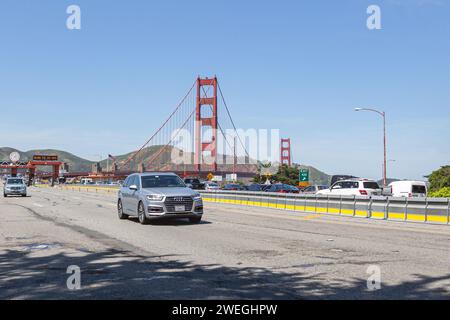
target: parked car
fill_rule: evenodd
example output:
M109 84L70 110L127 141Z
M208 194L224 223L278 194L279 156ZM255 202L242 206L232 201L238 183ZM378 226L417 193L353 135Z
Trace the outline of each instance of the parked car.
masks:
M315 194L320 191L323 190L329 189L329 187L325 185L312 185L310 186L305 188L301 190L301 193L306 194Z
M190 185L188 186L192 188L190 189L199 190L203 190L204 188L204 184L199 180L201 179L195 178L186 178L185 180L184 178L184 183Z
M246 185L246 190L254 192L259 192L263 191L263 185L254 183L255 184L251 184L247 186Z
M428 191L426 182L420 181L398 181L390 183L389 185L393 197L404 197L408 198L417 197L427 197Z
M299 193L300 191L298 188L290 185L284 184L274 184L265 190L266 192L279 193Z
M191 223L199 223L203 215L203 204L201 196L198 192L186 187L186 185L180 177L173 173L145 173L129 175L118 192L118 199L117 204L118 214L120 219L126 219L130 216L136 216L141 224L147 224L150 220L159 219L171 219L188 218Z
M226 184L222 189L226 191L241 191L245 190L244 187L239 184Z
M217 183L209 181L204 183L204 189L207 191L212 191L219 190L220 188L220 187Z
M349 180L343 180L337 182L328 189L322 190L317 192L317 194L328 195L340 195L361 196L382 195L382 189L376 181L365 179L351 179Z
M3 189L4 197L6 197L12 195L19 195L23 197L27 197L27 187L23 179L21 178L7 178L4 185Z

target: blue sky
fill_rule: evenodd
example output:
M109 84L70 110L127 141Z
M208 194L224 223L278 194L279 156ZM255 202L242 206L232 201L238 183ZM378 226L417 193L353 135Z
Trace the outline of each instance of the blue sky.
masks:
M141 1L63 0L45 1L3 0L0 5L0 146L10 146L24 150L36 148L60 148L90 159L98 159L99 154L121 154L139 147L170 112L198 75L211 76L217 73L238 128L280 128L283 136L293 138L294 161L312 165L328 173L347 173L372 178L381 177L382 149L381 122L375 114L352 112L355 107L375 107L388 113L389 158L397 161L390 164L389 175L401 178L419 178L450 161L450 2L446 0L292 1ZM82 12L82 30L70 32L66 27L66 8L71 4L80 5ZM382 12L382 30L371 31L366 28L367 8L371 4L380 5Z

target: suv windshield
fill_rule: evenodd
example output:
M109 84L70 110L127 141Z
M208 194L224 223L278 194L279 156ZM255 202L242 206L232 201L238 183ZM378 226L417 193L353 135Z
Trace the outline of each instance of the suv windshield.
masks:
M7 184L23 184L23 180L21 179L8 179L7 182Z
M162 175L160 176L143 176L142 179L142 188L146 189L147 188L161 188L178 187L182 188L186 187L185 183L177 176L166 176Z

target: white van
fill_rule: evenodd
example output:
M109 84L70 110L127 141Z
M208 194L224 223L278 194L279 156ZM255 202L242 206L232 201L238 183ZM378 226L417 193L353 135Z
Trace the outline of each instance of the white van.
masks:
M395 182L392 182L389 186L391 190L393 197L404 197L408 198L417 197L427 197L428 189L427 191L427 186L426 182L420 181L399 181Z

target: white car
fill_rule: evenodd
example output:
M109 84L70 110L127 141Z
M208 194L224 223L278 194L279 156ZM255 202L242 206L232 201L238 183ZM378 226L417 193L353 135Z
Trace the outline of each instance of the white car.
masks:
M417 197L427 197L427 184L422 181L397 181L390 184L391 192L394 197L404 197L408 198Z
M304 194L316 194L320 191L329 189L329 187L324 185L314 185L307 187L301 190L301 193Z
M349 180L344 180L336 182L331 188L319 191L317 194L322 195L340 195L359 196L363 196L382 195L382 189L376 181L364 179L351 179Z
M208 191L212 191L219 190L220 188L220 187L217 183L213 182L205 182L204 187L205 185L205 190Z

